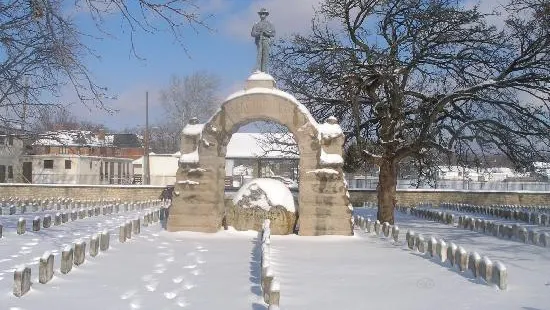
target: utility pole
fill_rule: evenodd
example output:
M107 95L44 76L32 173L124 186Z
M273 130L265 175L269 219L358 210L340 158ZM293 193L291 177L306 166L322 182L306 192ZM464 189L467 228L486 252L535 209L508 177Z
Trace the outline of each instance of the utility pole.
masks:
M27 108L28 100L28 92L29 86L28 77L25 77L24 84L24 99L23 106L22 119L21 130L24 134L25 131L26 121Z
M144 139L144 150L143 171L144 175L143 184L145 185L149 185L150 183L150 171L149 150L149 135L148 108L148 92L146 92L145 118L146 118L145 130Z

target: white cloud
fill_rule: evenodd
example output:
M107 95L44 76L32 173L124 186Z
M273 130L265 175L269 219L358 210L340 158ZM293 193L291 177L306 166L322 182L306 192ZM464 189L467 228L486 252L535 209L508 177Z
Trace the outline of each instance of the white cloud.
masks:
M307 32L311 26L311 20L314 15L314 8L318 7L321 2L320 0L259 0L252 3L247 7L245 12L232 16L225 21L226 26L222 29L229 35L245 40L251 40L250 33L252 26L259 18L257 14L259 9L265 7L270 13L268 18L273 24L277 33L276 37L282 37L294 33L300 33Z

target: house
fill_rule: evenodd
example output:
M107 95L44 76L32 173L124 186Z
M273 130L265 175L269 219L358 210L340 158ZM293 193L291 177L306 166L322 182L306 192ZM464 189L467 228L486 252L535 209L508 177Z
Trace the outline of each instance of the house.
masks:
M130 184L133 178L132 159L126 158L93 156L70 154L46 154L42 155L21 155L22 173L26 182L30 183L51 184Z
M93 156L127 158L136 159L144 155L144 148L141 139L138 135L129 133L120 133L106 134L102 129L96 133L91 131L77 130L61 130L59 131L53 131L38 135L38 137L32 144L32 155L58 155L63 154Z
M17 136L13 134L7 134L3 132L0 132L0 183L6 183L21 182L22 176L19 161L24 149L23 140Z
M227 146L225 166L226 176L226 187L239 187L248 180L259 177L271 177L280 178L286 183L297 186L299 156L295 150L289 149L287 143L283 146L272 145L268 142L274 137L282 141L293 142L292 138L287 135L252 133L234 133ZM150 173L150 185L171 185L175 183L175 178L178 167L179 152L174 154L158 154L150 153L149 157ZM143 156L133 162L134 177L137 183L141 182L143 171Z

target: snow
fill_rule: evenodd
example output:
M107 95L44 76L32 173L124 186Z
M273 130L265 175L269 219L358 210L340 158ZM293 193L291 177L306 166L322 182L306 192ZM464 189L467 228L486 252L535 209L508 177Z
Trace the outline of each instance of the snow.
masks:
M82 310L105 309L227 309L268 309L262 299L260 285L261 246L256 231L237 232L233 229L212 234L185 232L169 233L158 224L141 227L141 234L135 235L124 244L118 242L118 226L140 215L138 211L86 218L18 236L15 231L18 216L1 216L0 221L5 224L4 237L0 241L0 308L16 310L53 309L77 309ZM550 268L550 253L548 249L490 236L396 213L396 219L401 231L399 243L356 230L354 236L271 236L270 266L281 288L280 308L291 310L314 309L319 310L380 308L416 310L435 309L478 309L491 310L514 309L548 309L550 298L548 291ZM498 260L506 265L509 281L507 290L501 291L466 273L460 273L454 268L407 249L403 241L406 229L412 229L428 238L434 236L489 257L496 265ZM77 239L87 240L103 229L111 233L110 249L94 257L86 256L85 263L64 276L59 271L59 257L62 249L71 245ZM13 272L22 265L31 267L32 290L20 299L12 296ZM47 284L38 283L38 261L46 250L55 255L54 278ZM376 209L360 208L353 211L375 219ZM35 213L21 215L28 219L34 217Z
M183 164L187 164L191 163L194 164L199 163L199 158L198 149L195 149L195 151L188 153L182 154L179 160L179 162Z
M250 81L256 81L260 80L265 81L265 80L274 81L274 78L270 75L264 72L259 71L255 71L248 79Z
M335 123L336 124L331 124L326 122L318 125L319 135L320 135L319 140L322 141L323 139L330 140L340 136L344 134L339 124Z
M177 181L178 184L196 185L199 185L200 183L196 181L188 180L185 180L181 181Z
M337 154L330 154L326 153L322 148L321 150L320 163L322 165L338 165L343 164L343 159L341 155Z
M265 195L261 195L258 200L254 200L252 205L248 205L248 207L255 207L257 206L269 212L271 206L280 206L291 212L295 212L296 210L292 193L282 182L274 179L266 178L257 178L259 179L254 179L240 188L238 192L233 197L233 204L237 205L242 199L251 195L251 192L259 189L265 193Z
M339 173L337 170L329 168L323 168L319 169L316 169L308 171L307 170L308 175L309 173L320 174L327 174L338 175Z
M317 129L319 125L313 117L307 108L302 104L292 95L278 89L265 88L259 87L255 87L245 90L238 91L232 94L225 99L225 102L227 102L240 97L249 95L258 94L264 94L277 96L289 101L296 105L301 112L305 115L309 122L313 124Z
M184 128L182 132L183 135L192 136L196 136L201 134L203 130L204 126L204 124L187 124Z

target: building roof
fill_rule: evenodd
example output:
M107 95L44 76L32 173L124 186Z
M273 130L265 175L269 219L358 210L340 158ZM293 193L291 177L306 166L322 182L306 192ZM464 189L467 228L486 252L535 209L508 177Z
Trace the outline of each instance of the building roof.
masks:
M45 146L103 146L128 147L142 148L142 144L141 140L136 134L126 133L121 134L117 133L109 134L105 134L103 139L99 133L95 133L91 131L79 130L62 130L58 131L52 131L41 134L39 134L39 138L32 144L36 146L40 145Z

